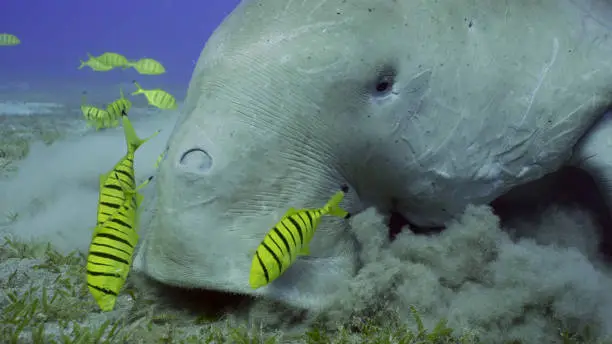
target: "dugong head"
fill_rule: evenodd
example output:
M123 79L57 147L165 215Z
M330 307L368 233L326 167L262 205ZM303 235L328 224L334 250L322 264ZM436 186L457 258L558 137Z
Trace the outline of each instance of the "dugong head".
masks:
M242 2L209 39L196 66L182 113L170 138L166 159L160 164L152 220L144 224L149 229L135 262L137 269L162 282L173 285L269 296L302 307L313 308L325 305L338 284L358 268L358 248L345 220L324 218L310 246L311 256L301 257L289 271L268 286L253 291L248 284L252 255L262 239L288 208L318 208L345 183L351 190L341 205L353 214L371 205L385 212L394 208L419 225L441 225L469 203L486 203L518 183L534 179L559 166L569 153L569 148L592 122L585 119L599 103L594 78L556 105L551 105L556 91L544 82L537 90L539 98L530 98L538 81L534 76L551 63L571 64L576 73L588 71L594 65L559 53L567 30L562 20L556 28L554 0L529 8L517 3L506 20L515 21L502 28L493 26L507 11L492 4L484 16L470 20L474 13L485 13L470 2L444 5L427 1L313 1L265 0ZM545 137L543 131L533 131L541 121L549 128L562 125L553 116L560 112L541 112L546 106L570 109L573 117L564 115L566 135ZM578 78L550 73L547 77L568 90ZM528 53L519 47L529 43Z

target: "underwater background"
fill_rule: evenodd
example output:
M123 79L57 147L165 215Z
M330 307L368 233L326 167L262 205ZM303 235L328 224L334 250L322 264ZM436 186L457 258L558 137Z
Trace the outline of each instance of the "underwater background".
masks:
M70 0L60 1L29 0L25 1L8 0L0 2L0 32L12 33L21 39L21 45L2 48L0 55L0 100L29 99L47 102L80 102L80 93L86 89L93 101L115 95L115 91L110 86L137 79L150 88L162 87L179 99L183 99L193 69L206 40L222 20L238 4L237 0L176 1L172 0L146 1L142 0L126 1L113 0L97 2ZM163 63L167 70L166 74L151 76L138 75L134 70L112 70L108 72L94 72L86 68L78 70L79 60L87 60L87 52L98 55L108 51L121 53L132 59L147 57L153 58ZM9 114L10 110L0 110L0 114Z

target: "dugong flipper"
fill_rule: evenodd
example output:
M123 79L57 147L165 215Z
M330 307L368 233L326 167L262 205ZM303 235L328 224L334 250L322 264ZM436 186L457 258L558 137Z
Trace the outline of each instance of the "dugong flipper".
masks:
M311 256L300 258L286 274L268 286L254 291L247 286L251 257L264 235L288 208L320 207L341 184L348 183L352 189L341 206L354 213L372 205L383 211L397 210L417 226L439 226L463 211L468 204L486 204L515 187L539 178L571 162L610 176L602 135L590 143L587 133L611 104L612 76L612 17L593 15L584 4L596 0L488 1L367 0L335 1L255 0L242 2L209 39L196 66L182 113L170 139L167 157L161 164L156 186L157 197L148 235L136 258L135 268L166 284L262 295L309 309L326 306L337 285L359 267L359 249L349 226L343 220L324 219L311 244ZM582 164L591 148L603 159L600 164ZM596 13L611 11L612 3L606 2ZM573 155L573 148L582 137L580 148ZM602 191L610 192L603 177Z

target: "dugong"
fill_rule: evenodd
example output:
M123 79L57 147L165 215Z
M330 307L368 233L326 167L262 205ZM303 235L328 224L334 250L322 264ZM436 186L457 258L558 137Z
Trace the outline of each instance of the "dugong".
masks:
M135 260L135 269L165 284L260 296L312 311L329 305L338 284L355 275L359 265L359 246L346 220L324 218L310 246L311 255L302 257L281 277L265 287L254 290L248 284L252 255L262 239L288 208L319 208L344 183L351 187L341 207L354 214L374 206L384 213L398 212L418 227L441 226L460 214L470 204L487 204L509 191L569 165L582 168L594 177L607 202L612 196L612 120L605 114L612 102L612 0L473 1L383 0L253 0L240 3L208 40L197 62L180 116L168 142L166 158L160 163L149 219L142 222L147 233Z

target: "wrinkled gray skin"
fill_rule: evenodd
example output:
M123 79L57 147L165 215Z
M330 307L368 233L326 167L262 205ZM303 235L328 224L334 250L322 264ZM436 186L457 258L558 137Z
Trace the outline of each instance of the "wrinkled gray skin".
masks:
M345 182L352 188L342 205L354 214L373 204L382 211L397 210L418 226L440 226L458 214L470 203L486 204L516 186L535 180L568 164L579 165L597 177L606 198L612 192L607 182L612 175L612 127L604 115L612 100L612 18L612 2L584 0L498 1L361 0L337 1L260 0L243 2L223 23L206 44L193 75L182 114L169 141L168 155L161 165L156 184L157 197L144 224L149 231L135 261L135 268L162 282L173 285L260 295L310 309L327 306L338 282L356 273L359 248L346 221L328 217L323 221L311 245L311 257L301 257L287 273L269 286L253 291L247 284L254 251L264 236L289 207L320 207ZM376 90L381 82L390 82L391 88Z

